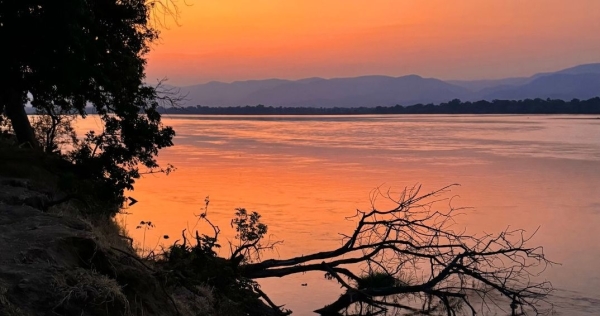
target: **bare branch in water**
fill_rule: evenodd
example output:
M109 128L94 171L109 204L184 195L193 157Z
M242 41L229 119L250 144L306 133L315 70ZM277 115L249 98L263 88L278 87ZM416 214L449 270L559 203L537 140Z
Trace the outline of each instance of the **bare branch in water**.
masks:
M392 309L394 314L456 315L459 310L474 315L483 309L489 309L492 304L514 315L529 313L542 314L551 312L551 304L544 300L553 288L549 282L535 279L552 262L546 259L542 247L533 247L528 244L533 235L527 235L524 230L507 229L497 234L471 235L462 230L456 231L454 218L465 210L452 208L451 199L442 197L453 185L422 195L420 186L405 189L395 200L390 193L377 190L372 196L372 209L368 211L359 211L351 218L357 221L357 226L351 234L343 235L343 245L335 249L283 260L277 259L245 264L240 267L242 275L247 278L255 279L284 276L311 271L324 271L328 278L337 280L346 291L337 301L316 311L321 314L334 315L352 310L372 315ZM375 202L379 196L395 203L395 207L385 210L376 209ZM363 273L358 276L345 267L361 265ZM448 201L449 209L442 211L435 208L439 202Z

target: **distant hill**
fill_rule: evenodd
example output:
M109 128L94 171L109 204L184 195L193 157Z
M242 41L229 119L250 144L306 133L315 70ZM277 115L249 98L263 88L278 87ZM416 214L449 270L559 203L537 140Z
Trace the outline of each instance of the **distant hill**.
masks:
M547 73L540 73L535 75L530 78L534 78L533 79L545 76L556 74L568 74L572 75L589 74L600 74L600 63L594 63L592 64L585 64L565 69L552 73L553 72Z
M351 78L337 78L331 79L311 78L294 81L273 79L267 80L245 81L229 83L212 82L205 84L186 87L181 87L181 92L188 95L186 105L225 106L251 105L262 104L274 106L347 107L410 104L422 102L435 103L446 101L450 98L463 98L469 96L470 90L436 79L424 78L414 75L400 77L374 76L366 76Z
M549 73L541 73L528 77L520 77L491 80L460 81L460 80L445 81L413 75L399 77L379 76L368 76L326 79L320 78L308 78L294 81L278 79L239 81L229 83L217 82L181 87L181 92L188 95L184 106L238 106L263 104L269 106L300 107L344 107L408 105L420 103L424 104L445 102L453 99L470 100L491 100L495 99L512 100L531 98L548 98L570 100L574 98L585 99L600 96L600 63L581 65Z
M448 82L468 89L473 92L466 100L491 100L495 99L510 100L516 100L530 98L547 98L569 100L574 98L585 99L600 96L600 86L599 82L600 74L600 63L593 64L585 64L553 72L539 73L529 77L521 77L492 80L458 81L448 81Z
M451 80L445 81L458 86L464 87L472 92L477 92L486 89L491 89L499 87L511 87L520 85L525 84L531 81L533 79L530 77L513 77L511 78L496 79L474 80L469 81L467 80Z
M189 103L196 104L225 106L223 105L245 105L244 101L251 95L262 90L275 88L290 83L294 81L275 79L269 79L266 80L238 81L230 83L215 82L215 81L204 84L196 85L185 87L181 87L181 92L188 95Z
M582 99L589 99L600 95L600 73L591 73L575 74L557 73L538 77L526 84L515 86L508 86L489 88L482 90L474 99L494 100L492 99L513 100L541 98L544 99L548 98L555 99L570 100L575 98Z

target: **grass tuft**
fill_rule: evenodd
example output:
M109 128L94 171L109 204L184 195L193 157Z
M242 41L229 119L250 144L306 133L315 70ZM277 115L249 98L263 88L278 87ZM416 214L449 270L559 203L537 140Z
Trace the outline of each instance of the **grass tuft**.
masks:
M68 270L53 276L53 285L55 292L59 298L59 303L54 307L54 311L69 312L82 306L89 306L95 310L110 310L112 315L130 315L128 298L123 294L122 289L116 281L104 275L99 274L91 270L87 270L79 268L73 270Z

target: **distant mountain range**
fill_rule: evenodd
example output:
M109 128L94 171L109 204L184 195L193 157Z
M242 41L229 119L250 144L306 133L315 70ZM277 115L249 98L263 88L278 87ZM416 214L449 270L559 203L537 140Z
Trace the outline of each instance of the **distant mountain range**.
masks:
M575 98L584 99L600 96L600 63L582 65L549 73L541 73L528 77L508 78L504 79L464 81L456 80L444 81L433 78L424 78L417 75L411 75L399 77L379 76L365 76L349 78L335 78L331 79L311 78L292 81L279 79L240 81L229 83L217 82L181 87L180 92L187 95L187 99L182 106L237 106L262 104L269 106L300 107L337 107L384 106L438 103L458 99L465 101L492 100L496 99L511 100L542 98L570 100Z

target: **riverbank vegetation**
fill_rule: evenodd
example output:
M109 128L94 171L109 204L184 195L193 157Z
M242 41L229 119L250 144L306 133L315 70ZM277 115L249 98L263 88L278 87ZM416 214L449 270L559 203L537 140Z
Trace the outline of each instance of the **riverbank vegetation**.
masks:
M121 207L104 198L98 189L106 184L80 172L79 167L57 155L18 146L15 135L2 133L0 139L0 251L3 259L0 264L0 315L167 315L250 315L257 316L278 314L260 300L252 282L244 283L227 260L207 253L184 255L180 243L150 255L144 254L133 246L132 240L117 222L115 216Z
M2 236L5 241L18 233L20 241L2 244L6 257L24 257L1 268L5 271L18 271L15 277L0 280L6 286L0 307L22 311L12 315L29 315L48 308L63 316L79 309L90 315L100 315L106 310L122 315L283 315L291 312L271 300L258 284L257 280L315 271L322 272L326 280L339 283L343 290L338 300L315 311L323 315L390 315L424 313L432 315L479 314L493 305L514 315L549 312L552 306L544 300L552 289L551 284L536 276L550 263L544 255L543 248L530 245L531 235L517 229L477 236L453 229L457 215L465 210L449 207L449 187L423 194L418 187L408 189L397 196L376 192L372 199L384 197L396 204L392 209L378 209L374 202L371 210L358 211L348 219L357 223L354 230L343 235L340 247L292 258L262 258L264 250L284 246L267 239L268 227L258 213L241 208L234 212L231 227L236 233L233 243L221 245L220 228L211 223L208 198L198 219L206 225L195 231L182 230L181 236L164 236L176 240L169 246L145 254L134 248L130 239L109 214L118 214L119 207L99 197L96 180L79 173L76 166L57 155L17 146L15 138L4 132L0 155L0 179L8 194L0 196L3 225L10 225ZM41 285L35 288L55 289L47 292L25 288L45 301L36 303L27 310L19 299L25 274ZM229 246L229 255L221 257L217 255L221 246ZM44 229L19 230L25 222Z
M160 107L159 112L167 114L244 115L356 115L379 114L600 114L600 96L586 100L575 99L568 101L557 99L540 99L477 101L473 102L456 100L438 104L418 104L407 106L398 105L392 106L377 106L350 108L335 107L331 108L317 107L279 107L260 105L253 106L219 107L202 106L202 105L183 107Z

